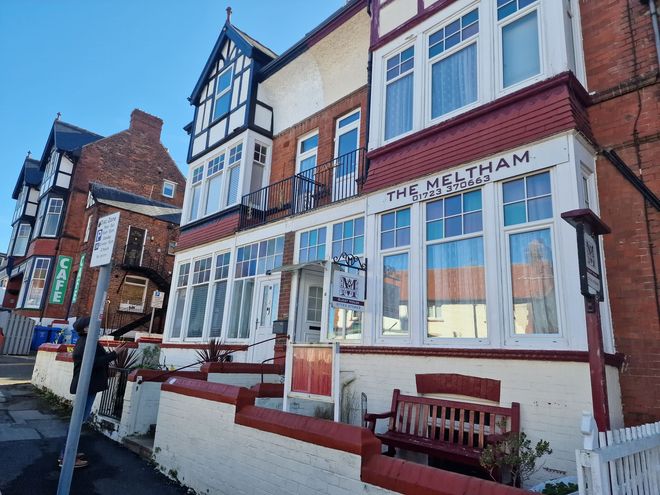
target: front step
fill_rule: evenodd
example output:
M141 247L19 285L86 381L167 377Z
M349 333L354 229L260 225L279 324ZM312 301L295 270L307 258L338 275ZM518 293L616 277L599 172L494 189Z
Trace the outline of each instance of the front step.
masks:
M142 435L140 436L128 436L123 438L122 442L127 448L141 457L149 460L152 458L154 442L154 435Z

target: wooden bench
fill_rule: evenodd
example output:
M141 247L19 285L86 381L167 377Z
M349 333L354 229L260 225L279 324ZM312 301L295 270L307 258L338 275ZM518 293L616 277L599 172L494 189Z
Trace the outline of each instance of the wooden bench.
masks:
M520 404L514 401L510 408L449 400L403 395L396 388L393 393L391 411L378 414L365 413L365 424L388 448L387 455L394 455L397 448L424 453L430 456L464 464L479 466L479 459L486 446L503 438L506 432L520 432ZM387 431L379 434L375 433L376 419L390 419Z

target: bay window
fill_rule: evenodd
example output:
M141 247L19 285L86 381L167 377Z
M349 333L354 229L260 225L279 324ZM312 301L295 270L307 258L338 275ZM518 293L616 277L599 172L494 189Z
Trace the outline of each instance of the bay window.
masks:
M206 196L204 214L207 215L219 211L221 204L222 181L225 156L224 152L218 156L212 159L207 165Z
M539 30L538 9L528 7L533 4L538 4L538 0L497 0L497 19L499 23L501 42L502 66L502 87L507 88L541 73Z
M482 202L481 189L426 203L426 218L426 334L428 338L483 338L487 337L486 316L486 296L482 223Z
M537 334L559 334L559 328L555 278L552 234L553 222L551 184L549 171L502 183L505 233L507 240L509 271L511 286L511 305L513 313L513 331L515 335Z
M189 212L189 221L196 220L200 214L200 206L202 191L202 181L204 173L204 166L202 165L193 169L191 177L190 201Z
M213 338L221 337L222 332L222 328L227 290L227 282L229 271L230 253L227 252L216 256L216 262L215 266L213 294L212 301L210 331L209 336Z
M332 229L332 257L338 257L343 253L364 256L364 217L360 217L333 224ZM332 339L346 339L356 340L361 338L363 325L363 312L339 308L329 307L329 319L328 336ZM357 269L336 265L335 270L357 273Z
M29 190L28 186L23 186L16 201L14 213L12 218L12 222L16 221L22 216L25 209L25 205L27 198Z
M409 300L410 286L409 282L410 208L405 208L392 212L382 214L380 218L380 243L382 278L382 336L405 336L409 334Z
M190 338L198 338L202 337L204 326L204 322L206 311L206 305L208 293L212 258L208 257L194 261L193 268L191 286L191 299L188 320L187 332L186 336Z
M24 305L23 306L24 308L37 309L41 307L45 287L50 266L50 258L36 258L30 280Z
M479 27L478 9L475 9L443 27L429 36L429 46L428 53L431 66L431 118L434 119L477 101L478 95L478 82L477 39Z
M284 236L240 247L236 251L234 281L231 299L230 314L227 337L231 339L248 339L250 332L250 321L256 276L266 274L266 272L282 266L284 245Z
M387 59L386 65L385 83L385 128L384 132L385 140L391 139L412 130L413 124L413 80L414 58L414 47L410 47Z
M229 176L229 180L226 204L226 206L230 206L238 202L240 189L240 166L242 155L242 143L230 149L228 162Z
M180 264L177 279L174 302L173 321L171 332L171 338L179 338L181 335L181 329L183 322L183 318L184 314L187 288L189 280L190 268L190 262Z
M23 256L25 255L30 236L31 230L31 226L26 223L19 223L15 228L15 236L13 244L13 248L10 255L17 256Z
M59 223L63 208L64 202L62 198L49 198L48 204L41 234L45 237L54 237L57 235Z
M40 193L43 197L51 188L55 182L55 178L57 173L60 154L54 149L53 149L50 154L48 163L46 165L40 186Z

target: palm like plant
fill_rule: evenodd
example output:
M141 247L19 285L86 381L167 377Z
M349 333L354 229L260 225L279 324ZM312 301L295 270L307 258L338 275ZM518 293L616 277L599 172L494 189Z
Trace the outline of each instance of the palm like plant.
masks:
M136 349L132 349L124 347L115 350L117 356L115 362L115 367L122 369L130 369L136 367L138 363L138 354Z
M220 339L211 339L205 348L197 350L196 353L198 357L200 362L215 362L224 361L225 353L220 343Z

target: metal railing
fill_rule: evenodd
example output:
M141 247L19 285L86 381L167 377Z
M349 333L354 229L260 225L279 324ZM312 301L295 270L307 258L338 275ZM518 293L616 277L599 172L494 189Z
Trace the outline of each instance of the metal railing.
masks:
M124 256L123 263L124 268L142 272L159 285L170 287L171 279L171 274L168 269L167 261L169 256L166 251L156 252L149 250L145 250L140 257L130 252L126 252Z
M99 415L111 418L117 420L121 420L124 399L124 395L126 388L128 376L131 370L119 368L109 366L108 388L102 392L101 400L98 412Z
M304 213L329 204L354 197L361 193L366 174L365 165L365 148L359 148L329 161L243 196L241 204L239 228L241 230L258 226L290 216Z

